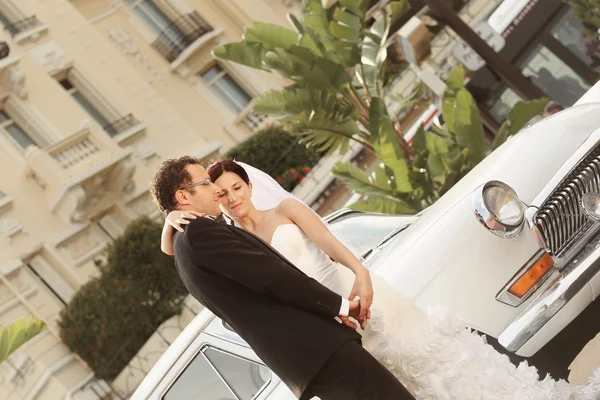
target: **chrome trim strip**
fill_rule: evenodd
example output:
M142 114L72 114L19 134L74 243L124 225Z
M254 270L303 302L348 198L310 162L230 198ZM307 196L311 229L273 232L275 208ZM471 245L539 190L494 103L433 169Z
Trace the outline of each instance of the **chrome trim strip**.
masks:
M369 270L372 266L370 264L371 260L386 246L388 245L393 238L402 232L406 229L412 225L410 224L401 224L393 231L384 238L381 243L380 243L374 248L370 249L361 256L361 262L366 265Z
M546 244L549 248L549 253L558 258L563 258L567 262L571 256L578 253L582 246L582 238L589 238L589 232L593 227L593 222L585 218L580 208L581 199L586 193L599 191L598 178L595 171L600 171L600 147L596 146L586 157L579 161L573 170L569 172L539 208L537 214L533 216L533 222L537 227ZM596 227L592 235L596 233L600 227Z
M228 355L245 361L251 364L266 368L269 372L269 380L259 389L255 395L256 396L262 393L273 380L273 372L265 365L245 357L240 356L230 351L223 350L216 345L208 343L209 344L203 344L200 348L193 356L189 358L185 364L180 370L178 374L172 378L170 382L167 386L161 393L161 399L163 399L166 394L174 385L196 358L201 354L204 360L209 364L211 368L229 390L234 397L239 400L239 397L230 385L225 379L220 371L215 367L214 362L212 362L204 352L208 349L212 349Z
M529 228L530 232L541 249L546 250L544 251L549 252L549 247L545 241L538 227L534 221L538 210L538 208L534 206L530 206L525 210L524 217L527 224ZM545 221L541 221L542 224Z
M355 210L347 208L343 208L338 210L337 210L327 216L323 217L323 221L328 224L331 224L335 222L339 222L347 218L347 217L362 214L362 215L379 216L385 217L391 214L387 214L378 212L363 211ZM416 217L418 216L423 212L421 212L413 216ZM394 216L401 215L399 214Z
M329 224L330 224L350 215L357 214L361 214L365 212L350 209L348 208L343 208L338 210L337 210L323 218L323 221Z
M568 109L572 115L573 119L569 119L569 129L589 130L591 134L580 146L566 161L563 165L550 179L544 187L531 203L533 205L539 206L549 198L551 194L568 175L576 168L578 164L592 152L600 141L600 107L600 103L591 103L578 106L573 106ZM545 124L552 125L555 118L560 123L562 119L553 116L541 121ZM567 114L562 114L563 117Z
M536 299L502 332L498 338L499 343L511 352L516 352L524 345L578 293L591 279L594 275L600 271L600 237L596 237L593 241L586 246L581 253L558 274L540 296Z
M508 291L508 289L528 271L546 252L540 249L511 279L498 293L496 297L498 301L511 306L516 307L520 305L530 297L548 278L552 272L556 270L556 263L542 277L523 297L519 298Z

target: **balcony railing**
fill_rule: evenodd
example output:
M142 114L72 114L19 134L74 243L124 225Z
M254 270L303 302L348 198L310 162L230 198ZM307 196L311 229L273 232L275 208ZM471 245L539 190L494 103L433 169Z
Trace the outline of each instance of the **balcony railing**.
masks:
M43 25L37 18L36 16L30 16L20 20L12 23L6 24L4 30L8 31L11 35L13 37L19 34L36 28Z
M166 58L169 62L173 62L186 48L199 38L213 30L213 28L196 12L192 12L182 16L170 23L158 36L152 44L153 47Z
M103 126L104 132L105 131L112 137L113 137L121 133L125 132L134 127L139 125L140 121L132 114L129 114L116 120L107 125Z
M64 169L68 169L80 163L99 152L99 148L90 136L89 131L84 130L48 148L48 154Z
M254 132L258 130L264 126L267 121L268 116L264 114L258 114L254 112L250 112L243 117L243 122L250 131Z
M253 111L253 107L254 103L252 101L237 117L234 121L233 124L240 127L244 126L252 133L254 133L261 129L266 127L272 124L273 120L267 115L263 114L259 114Z

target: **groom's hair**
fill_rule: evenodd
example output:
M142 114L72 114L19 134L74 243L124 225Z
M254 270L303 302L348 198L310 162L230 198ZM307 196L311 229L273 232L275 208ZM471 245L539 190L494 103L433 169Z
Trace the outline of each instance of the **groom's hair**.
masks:
M154 202L162 213L166 215L173 210L177 209L178 203L175 197L176 192L186 185L191 184L192 178L186 169L186 166L196 164L201 165L201 160L195 157L187 156L183 156L176 159L168 159L161 164L156 171L150 183L150 189ZM190 192L194 192L195 188L189 188Z
M207 172L209 175L213 183L225 172L230 172L235 174L239 176L247 185L250 181L247 173L243 167L234 161L230 159L222 159L214 162L207 168Z

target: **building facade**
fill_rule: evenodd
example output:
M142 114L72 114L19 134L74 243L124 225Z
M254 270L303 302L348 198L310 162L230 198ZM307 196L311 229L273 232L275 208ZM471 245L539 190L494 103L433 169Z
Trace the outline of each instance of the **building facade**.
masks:
M490 27L504 38L505 45L499 52L539 88L545 95L565 108L572 106L578 99L600 79L600 36L585 36L583 23L575 17L573 9L562 1L556 0L504 0L485 20ZM489 111L491 118L501 123L506 117L509 109L521 98L485 65L474 73L468 87L482 107Z
M263 117L250 113L250 103L257 94L281 84L274 77L211 59L210 50L216 44L239 39L244 27L256 19L285 25L286 13L296 10L298 3L292 0L253 0L250 8L247 0L0 0L0 23L5 27L0 37L8 46L0 46L0 252L0 324L7 324L30 313L48 323L48 329L17 351L7 362L0 364L0 400L35 399L101 399L96 389L82 390L92 371L62 344L56 322L58 313L84 283L97 274L105 247L138 215L157 215L146 186L154 170L163 159L188 154L207 159L246 139L261 125Z

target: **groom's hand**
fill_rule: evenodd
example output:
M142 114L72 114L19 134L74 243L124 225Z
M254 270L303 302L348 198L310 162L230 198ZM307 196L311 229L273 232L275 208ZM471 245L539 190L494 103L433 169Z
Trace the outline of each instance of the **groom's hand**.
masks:
M356 330L357 328L357 324L350 320L349 317L345 316L338 316L338 317L342 323L343 324L351 328Z
M339 317L343 324L347 325L353 329L357 329L357 324L350 320L349 317L359 320L360 312L360 301L354 300L349 302L349 311L348 316L339 316ZM366 324L366 319L361 324L361 328L365 330Z
M351 317L358 321L359 321L360 325L363 330L366 328L367 324L367 318L365 318L361 320L361 314L362 316L361 309L361 304L360 300L361 299L357 300L350 301L349 312L349 317Z

